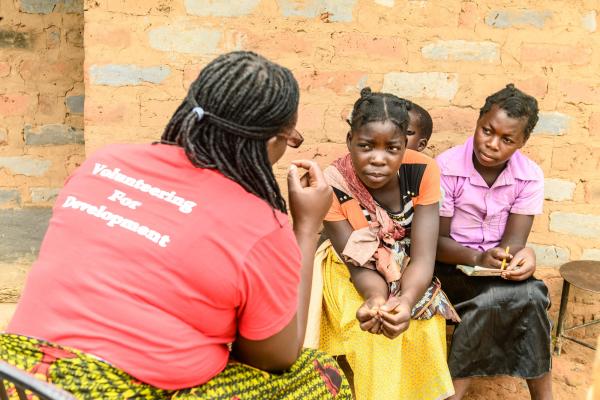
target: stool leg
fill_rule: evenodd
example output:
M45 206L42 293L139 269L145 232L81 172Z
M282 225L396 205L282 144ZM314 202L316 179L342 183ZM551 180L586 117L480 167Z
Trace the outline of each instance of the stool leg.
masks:
M565 280L564 279L562 291L560 307L559 311L557 327L556 342L555 351L560 357L562 346L562 337L564 330L564 320L568 302L570 286L570 283Z

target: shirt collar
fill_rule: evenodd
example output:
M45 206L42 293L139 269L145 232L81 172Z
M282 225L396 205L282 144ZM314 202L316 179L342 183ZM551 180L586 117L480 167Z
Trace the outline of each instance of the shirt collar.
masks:
M515 179L522 180L538 180L537 176L529 165L528 160L518 149L508 161L506 167L499 175L492 187L511 185L515 183ZM469 137L463 145L461 155L459 159L449 165L447 173L451 175L469 178L472 184L485 187L489 187L475 168L472 160L473 154L473 137Z

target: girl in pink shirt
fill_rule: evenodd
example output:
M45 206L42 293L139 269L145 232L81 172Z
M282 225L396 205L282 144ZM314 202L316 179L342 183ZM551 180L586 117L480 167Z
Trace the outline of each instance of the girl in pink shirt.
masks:
M535 163L518 151L528 139L538 119L537 100L510 85L487 98L485 104L481 109L474 136L464 144L448 150L436 157L441 173L441 183L445 196L440 212L440 234L438 244L436 272L462 320L456 327L449 356L449 365L456 392L452 399L462 399L473 377L480 376L508 375L526 379L533 399L552 399L551 384L550 323L547 313L550 304L547 288L543 282L534 278L535 256L530 248L525 247L535 215L542 213L543 197L543 173ZM456 264L500 268L505 258L508 266L501 277L470 277L456 270Z

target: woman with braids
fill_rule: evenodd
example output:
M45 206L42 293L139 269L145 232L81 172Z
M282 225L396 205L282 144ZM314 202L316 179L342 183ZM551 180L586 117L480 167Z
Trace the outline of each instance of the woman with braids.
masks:
M445 196L440 212L440 235L438 243L436 272L463 321L455 328L449 359L449 366L454 382L456 394L452 399L461 399L465 394L473 377L482 376L509 375L526 379L533 400L546 400L552 398L550 322L547 313L550 304L547 288L543 282L534 278L535 255L530 248L525 247L535 214L542 214L543 198L543 173L538 166L519 151L526 143L538 120L538 106L536 100L510 84L487 98L478 118L474 135L463 145L450 149L437 157L441 172L441 181ZM500 277L470 277L458 271L455 264L500 268L507 265Z
M349 379L353 376L355 399L431 400L445 398L454 393L446 361L445 318L458 319L433 275L439 220L438 216L440 189L438 168L431 158L407 148L407 131L411 103L387 93L374 93L366 87L356 102L349 121L350 127L346 140L349 153L335 161L323 174L334 190L333 203L325 218L324 227L328 239L319 248L315 257L315 269L323 273L323 303L319 347L336 356Z
M334 360L314 350L300 350L305 330L313 260L319 226L331 203L331 192L315 162L297 161L290 168L288 183L293 229L288 222L287 209L271 167L284 153L288 144L297 147L303 139L295 129L299 96L298 84L289 70L250 52L234 52L217 57L203 69L168 124L159 144L111 145L91 155L69 179L58 198L37 262L31 270L24 293L6 334L0 335L0 358L49 381L83 399L350 399L350 388ZM299 179L298 167L309 170L305 178Z

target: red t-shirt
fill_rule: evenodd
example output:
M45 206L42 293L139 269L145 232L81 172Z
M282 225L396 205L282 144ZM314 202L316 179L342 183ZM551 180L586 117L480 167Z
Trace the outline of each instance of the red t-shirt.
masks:
M227 344L235 340L237 334L251 340L263 340L277 333L290 322L296 311L301 255L286 215L275 211L263 200L247 192L239 185L216 171L194 167L179 146L148 145L111 145L93 154L68 180L56 201L49 227L8 332L31 336L79 349L102 358L144 382L163 389L177 389L201 385L223 370L229 358Z

